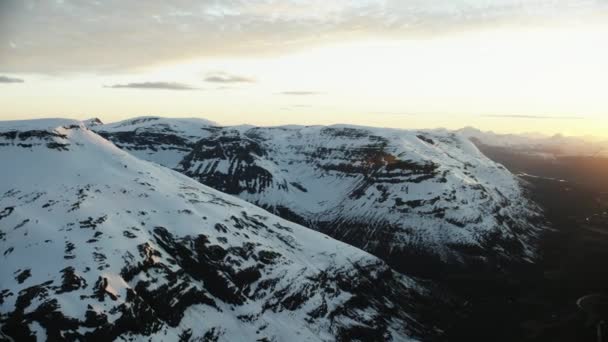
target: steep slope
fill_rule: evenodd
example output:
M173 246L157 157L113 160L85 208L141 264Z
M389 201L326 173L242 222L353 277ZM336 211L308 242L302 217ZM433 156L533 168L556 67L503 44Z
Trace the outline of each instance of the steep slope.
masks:
M148 126L123 131L118 124L109 127L99 126L99 132L120 147L144 158L173 168L205 184L263 207L283 217L323 232L379 256L400 270L424 275L443 272L445 265L481 265L494 264L503 260L527 262L534 256L534 241L540 229L538 209L525 198L517 179L503 167L487 159L464 137L445 131L412 131L351 126L309 127L295 126L264 128L247 126L229 127L201 126L197 142L193 136L185 137L190 143L174 158L167 158L164 153L171 150L173 145L162 143L153 146L147 142L158 130ZM172 132L167 137L183 137ZM178 163L166 161L181 159Z
M416 336L428 339L431 333L414 320L417 302L424 291L412 280L391 270L384 262L366 253L314 231L281 219L248 203L218 192L174 171L139 159L119 149L78 122L57 119L0 123L0 250L0 332L17 340L110 340L117 339L154 340L257 341L409 340Z

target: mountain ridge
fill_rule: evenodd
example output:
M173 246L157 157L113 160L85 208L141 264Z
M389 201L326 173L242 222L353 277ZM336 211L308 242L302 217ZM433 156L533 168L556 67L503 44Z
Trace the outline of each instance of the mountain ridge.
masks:
M233 126L224 127L203 125L196 128L198 136L177 131L163 133L151 126L127 130L98 126L94 130L118 146L140 157L174 169L207 185L242 198L288 219L323 232L379 256L404 272L424 272L434 266L440 271L446 265L495 263L492 259L501 258L530 262L534 259L534 242L542 228L540 209L526 198L517 178L501 166L489 160L466 138L445 130L399 130L347 125L321 126L281 126L275 127Z
M3 267L0 271L0 331L18 340L47 339L166 339L241 340L246 339L320 341L362 339L408 341L423 336L434 336L436 332L416 321L417 308L426 291L413 280L395 272L384 262L362 251L321 234L279 218L248 203L216 191L174 171L136 158L74 120L0 123L0 159L12 161L0 170L0 214Z

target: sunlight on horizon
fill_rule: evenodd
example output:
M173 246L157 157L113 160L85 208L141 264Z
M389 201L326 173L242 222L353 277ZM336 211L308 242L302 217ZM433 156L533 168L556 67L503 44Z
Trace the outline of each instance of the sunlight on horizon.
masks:
M10 76L25 79L24 83L0 84L0 120L54 116L82 119L95 116L109 122L142 115L181 117L202 117L228 125L247 123L260 125L345 123L402 128L458 128L469 126L505 133L540 132L545 134L590 135L608 137L608 101L605 95L605 81L608 77L608 25L594 21L572 25L502 25L407 36L374 34L369 32L350 33L348 39L313 42L297 49L274 53L230 53L181 59L178 54L161 62L147 63L117 71L100 71L5 73ZM210 80L211 74L229 78Z

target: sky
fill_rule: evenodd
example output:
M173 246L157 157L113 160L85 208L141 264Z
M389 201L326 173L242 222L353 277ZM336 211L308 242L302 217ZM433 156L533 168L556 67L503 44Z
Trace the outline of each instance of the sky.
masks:
M99 116L105 123L142 115L206 118L227 125L246 123L260 125L344 123L402 128L460 128L468 125L498 132L539 132L547 134L590 135L608 138L608 0L221 0L136 0L0 0L0 120L57 117L83 119Z

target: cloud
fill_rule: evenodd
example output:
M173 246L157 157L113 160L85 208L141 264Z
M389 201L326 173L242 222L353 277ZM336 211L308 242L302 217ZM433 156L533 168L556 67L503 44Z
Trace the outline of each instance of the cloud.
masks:
M86 72L105 73L137 69L145 66L195 58L274 54L282 54L315 46L372 37L402 39L424 35L448 34L471 28L553 24L562 25L579 22L605 24L608 13L608 2L601 0L505 0L483 1L461 0L311 0L307 1L293 0L274 1L262 0L191 0L169 1L163 0L49 1L0 0L0 64L5 72L36 72L45 73Z
M216 72L214 73L210 73L206 75L205 80L206 82L217 83L231 84L232 83L253 83L257 80L248 77L230 74L223 72Z
M397 116L415 116L419 114L417 114L405 112L374 112L370 114L374 114L378 115Z
M318 95L322 94L322 92L312 91L285 91L278 93L281 95L299 96L303 96Z
M280 110L288 111L297 110L307 109L314 108L320 108L320 107L307 104L294 104L296 105L291 105L285 106L280 108Z
M175 90L196 90L200 89L189 85L179 83L169 82L141 82L139 83L115 84L116 85L104 86L107 88L121 88L144 89L154 89Z
M482 115L482 117L495 118L501 118L524 119L540 119L561 120L578 120L586 118L582 116L551 116L529 115Z
M24 81L23 79L8 77L9 76L4 76L0 75L0 83L24 83Z

